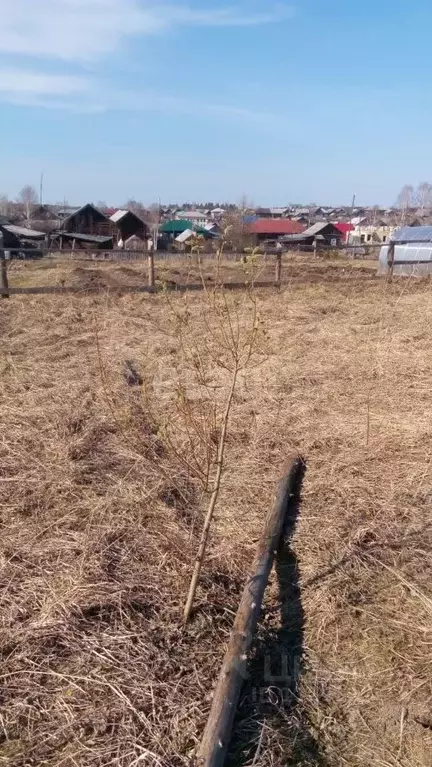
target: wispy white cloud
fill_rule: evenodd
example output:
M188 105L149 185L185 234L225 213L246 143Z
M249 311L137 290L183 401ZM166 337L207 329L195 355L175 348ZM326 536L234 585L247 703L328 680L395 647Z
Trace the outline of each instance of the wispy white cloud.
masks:
M222 119L245 121L259 125L274 125L281 122L281 117L274 114L222 103L205 102L201 99L160 94L149 89L141 90L139 94L125 90L105 89L101 83L95 80L67 76L35 74L25 71L0 69L0 101L19 106L65 111L81 114L99 114L110 111L135 113L150 112L178 116L192 116L198 118L209 118L216 116Z
M98 67L105 67L105 57L123 49L129 40L188 26L235 27L268 24L287 18L292 14L291 6L280 2L275 4L265 0L226 0L226 5L219 6L220 0L210 0L215 4L211 8L206 0L99 0L0 0L0 55L14 60L14 66L0 68L0 100L11 104L86 113L98 113L111 110L163 112L167 114L200 116L204 115L263 123L272 123L278 118L254 110L217 102L205 104L202 100L166 95L139 88L136 93L126 92L105 79L98 81ZM59 74L59 66L67 73Z
M81 92L85 92L88 88L88 83L85 78L69 75L62 75L38 73L31 71L15 69L0 69L0 94L8 94L8 96L21 94L34 95L65 96Z
M204 7L200 3L186 4L180 1L164 3L157 0L0 0L0 17L1 21L0 52L76 61L96 59L116 50L129 38L155 34L179 25L190 26L247 26L274 23L292 15L292 7L284 3L249 2L218 7Z
M164 20L165 25L171 25L175 23L194 25L213 26L256 26L275 23L290 18L294 15L294 8L283 3L271 4L262 3L263 10L252 10L249 2L249 9L239 6L234 6L210 9L193 8L185 6L162 6L159 10L160 18Z

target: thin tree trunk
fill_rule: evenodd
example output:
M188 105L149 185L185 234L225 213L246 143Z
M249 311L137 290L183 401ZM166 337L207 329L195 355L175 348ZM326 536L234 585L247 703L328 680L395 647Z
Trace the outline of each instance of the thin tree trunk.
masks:
M200 543L186 603L183 617L185 625L189 621L196 593L200 575L208 541L209 533L215 510L219 494L224 464L224 458L226 442L230 411L237 382L238 371L238 367L235 368L223 418L221 435L218 448L216 475L205 520Z

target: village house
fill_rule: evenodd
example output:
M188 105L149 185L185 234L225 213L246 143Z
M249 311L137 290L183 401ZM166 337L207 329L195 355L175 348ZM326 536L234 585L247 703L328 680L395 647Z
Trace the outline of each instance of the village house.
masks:
M368 217L362 216L358 216L351 219L351 224L353 228L349 236L349 242L354 245L371 243L388 242L391 236L397 227L388 223L383 220L379 220L372 223Z
M140 217L130 210L118 210L110 216L110 220L114 225L116 231L115 236L117 247L127 249L129 240L134 237L134 249L136 246L136 238L142 242L143 247L147 247L147 240L149 236L149 227Z
M342 222L336 221L338 222L332 222L337 229L341 232L342 236L342 241L344 244L348 244L351 233L354 231L354 226L350 223L346 222Z
M52 235L52 239L61 251L64 247L73 249L77 248L86 248L103 249L108 250L113 248L113 235L115 231L115 225L107 216L91 204L86 204L65 218L61 225L61 230Z
M88 203L77 210L65 218L62 224L62 233L75 233L87 235L111 236L114 229L114 225L107 216L90 203Z
M286 218L289 216L290 212L290 208L286 207L273 207L275 208L270 208L270 210L271 218L278 219L282 218Z
M253 236L257 244L266 240L277 240L283 236L301 234L305 227L301 224L288 219L277 219L265 218L263 219L258 219L250 223L247 227L247 233Z
M219 221L222 219L226 212L224 208L219 207L212 209L210 212L210 216L213 221Z
M193 225L201 227L205 227L207 223L211 223L211 217L206 211L198 210L192 210L188 211L178 211L175 217L178 220L186 220L191 221Z
M162 247L167 247L172 244L173 241L181 237L180 242L185 241L193 235L197 235L202 237L207 240L214 239L218 232L213 231L214 226L203 227L197 225L192 221L188 219L179 220L173 219L166 222L159 228L159 232ZM183 240L183 234L185 237Z
M282 241L285 245L289 245L293 247L307 247L308 249L312 247L318 249L323 247L328 248L335 248L339 247L344 237L341 231L334 224L324 221L314 224L298 234L293 234L283 237Z

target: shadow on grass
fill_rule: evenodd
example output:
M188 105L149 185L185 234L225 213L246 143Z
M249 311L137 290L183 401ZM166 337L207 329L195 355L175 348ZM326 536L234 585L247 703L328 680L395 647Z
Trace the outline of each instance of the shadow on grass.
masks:
M237 715L226 767L245 767L249 765L270 765L327 767L328 763L312 733L312 728L299 696L299 685L303 662L304 615L301 598L298 561L290 542L295 532L300 509L302 485L305 471L304 466L287 513L283 538L276 559L276 570L280 602L280 622L277 628L262 626L256 639Z

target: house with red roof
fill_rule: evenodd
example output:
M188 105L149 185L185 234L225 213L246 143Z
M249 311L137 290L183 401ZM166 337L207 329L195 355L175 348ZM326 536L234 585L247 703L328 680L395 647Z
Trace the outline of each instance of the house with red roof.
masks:
M276 240L287 235L292 235L301 234L306 228L303 224L287 219L259 218L248 225L247 230L256 240L257 243L267 240Z
M353 224L344 222L334 222L334 226L342 233L343 237L343 242L348 244L350 237L350 233L356 230Z

